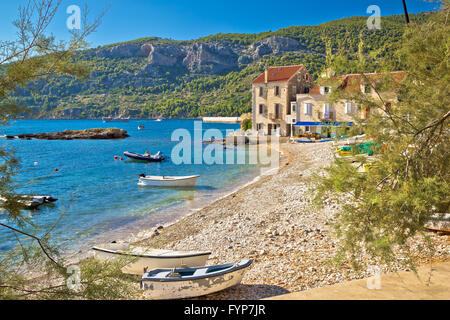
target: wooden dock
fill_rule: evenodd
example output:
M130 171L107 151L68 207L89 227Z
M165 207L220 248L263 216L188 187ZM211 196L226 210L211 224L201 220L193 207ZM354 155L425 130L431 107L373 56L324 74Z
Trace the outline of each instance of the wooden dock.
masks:
M216 123L239 123L241 122L241 118L239 117L203 117L202 120L203 122Z

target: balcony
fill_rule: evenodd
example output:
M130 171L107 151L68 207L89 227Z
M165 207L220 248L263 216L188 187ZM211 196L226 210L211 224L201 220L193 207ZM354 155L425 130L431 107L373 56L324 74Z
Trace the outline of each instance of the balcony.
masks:
M281 119L280 116L280 114L276 113L269 113L269 119L272 120L276 120Z

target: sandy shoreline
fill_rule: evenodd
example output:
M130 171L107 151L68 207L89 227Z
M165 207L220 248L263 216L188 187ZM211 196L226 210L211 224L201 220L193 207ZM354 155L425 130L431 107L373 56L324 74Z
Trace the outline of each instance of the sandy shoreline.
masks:
M210 299L258 299L294 291L299 291L365 277L372 274L365 272L357 274L348 267L332 267L329 262L336 252L337 242L330 229L330 223L339 208L338 203L329 202L319 210L312 205L312 184L310 180L311 175L328 166L333 158L331 143L302 145L285 143L280 146L283 153L280 160L280 171L274 175L262 176L255 182L244 187L183 218L179 221L155 233L150 237L137 243L143 246L182 250L209 250L213 252L207 264L214 264L235 261L246 258L254 258L254 263L245 276L241 285L203 298ZM437 245L436 259L445 261L449 256L449 237L431 234ZM383 272L401 270L399 267L388 268L381 266ZM422 262L427 262L425 257Z

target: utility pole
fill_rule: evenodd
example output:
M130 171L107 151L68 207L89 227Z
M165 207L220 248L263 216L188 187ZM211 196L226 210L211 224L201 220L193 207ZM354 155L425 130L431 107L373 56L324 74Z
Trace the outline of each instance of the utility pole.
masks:
M408 13L407 9L406 0L403 0L403 5L405 13L406 23L409 24L409 22L410 22Z

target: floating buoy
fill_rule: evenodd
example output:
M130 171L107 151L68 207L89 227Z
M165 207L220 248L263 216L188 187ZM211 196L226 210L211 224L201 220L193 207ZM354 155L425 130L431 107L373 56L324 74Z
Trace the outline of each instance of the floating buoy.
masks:
M38 162L34 162L34 165L37 166L38 164Z
M60 170L56 168L55 167L54 171L57 172Z
M123 158L121 156L120 160L123 161Z
M114 156L114 159L117 160L118 158L118 156Z

